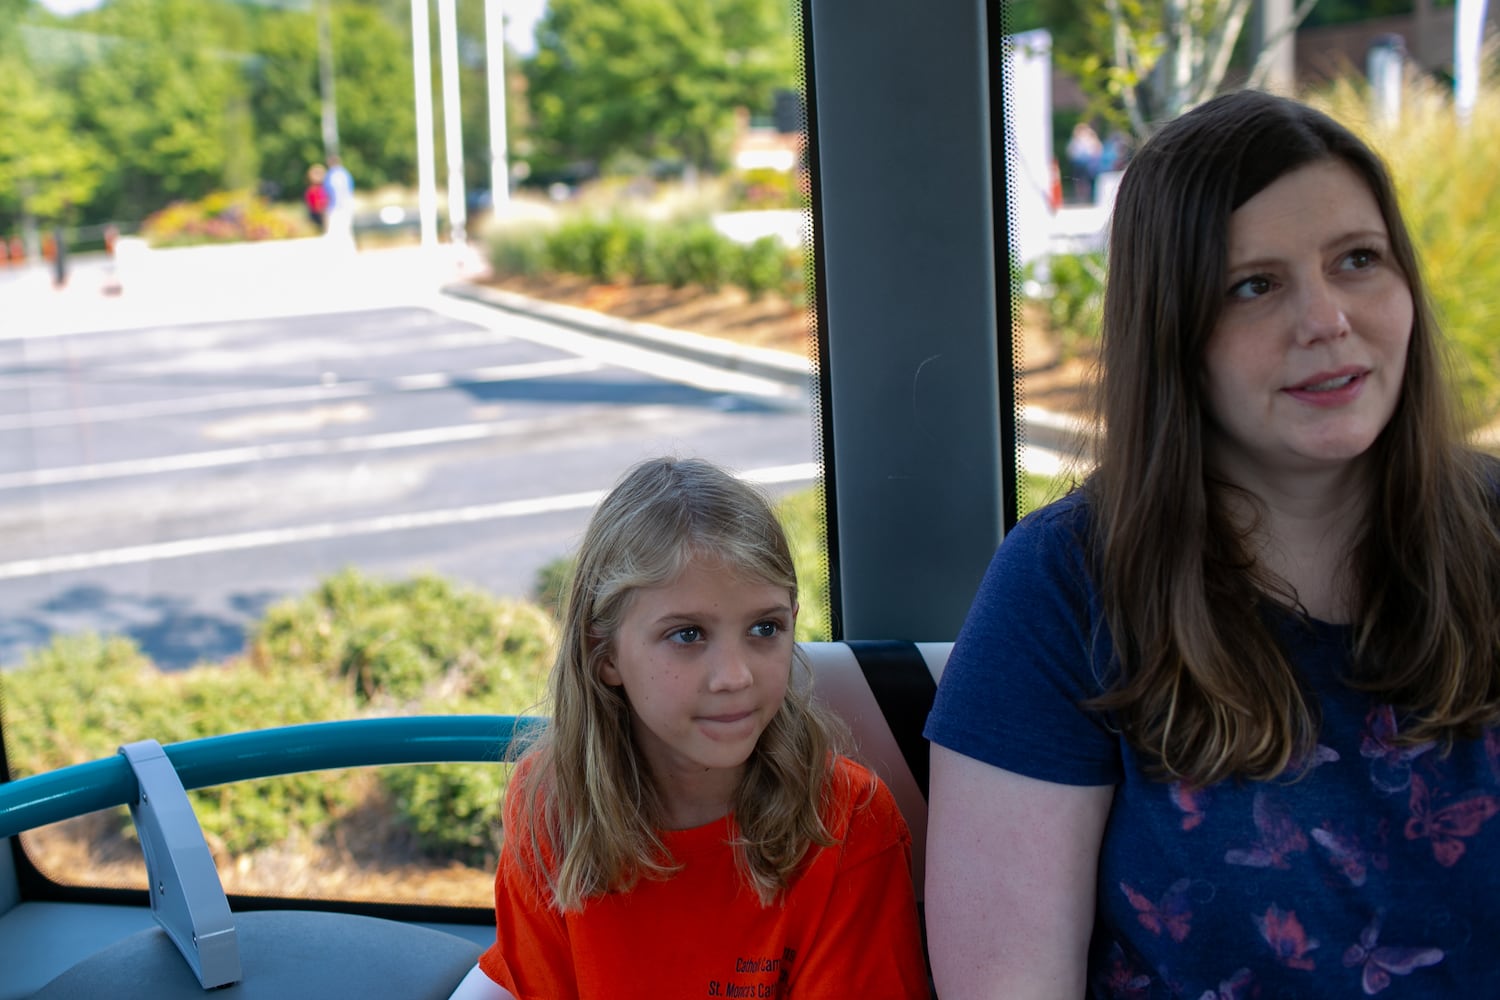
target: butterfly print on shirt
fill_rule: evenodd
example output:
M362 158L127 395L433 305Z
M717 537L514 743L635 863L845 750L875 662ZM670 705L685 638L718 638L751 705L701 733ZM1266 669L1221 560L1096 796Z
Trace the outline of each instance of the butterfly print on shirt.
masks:
M1347 968L1360 967L1363 992L1368 996L1378 994L1390 985L1392 975L1407 975L1419 968L1430 966L1443 960L1445 954L1441 949L1382 946L1378 944L1381 917L1378 913L1361 933L1359 941L1346 949L1342 962Z
M1120 944L1116 941L1110 949L1108 970L1102 977L1102 984L1107 996L1115 1000L1144 1000L1148 995L1153 981L1151 977L1134 968L1127 960Z
M1164 932L1174 941L1180 943L1186 939L1191 929L1192 911L1188 894L1192 882L1184 877L1173 883L1163 895L1159 902L1155 902L1125 882L1120 883L1121 889L1136 912L1137 919L1141 925L1159 937Z
M1337 762L1342 759L1340 755L1334 748L1318 743L1306 758L1292 762L1290 770L1295 773L1298 778L1303 777L1318 767L1324 764Z
M1240 1000L1251 995L1247 992L1254 982L1254 976L1248 968L1241 968L1228 979L1221 982L1217 990L1207 990L1200 996L1199 1000Z
M1360 755L1370 761L1369 767L1372 784L1379 790L1390 793L1404 791L1410 784L1412 773L1412 761L1436 746L1435 742L1430 741L1410 746L1399 745L1394 742L1398 732L1393 706L1385 705L1373 708L1366 718L1366 728L1361 740Z
M1365 851L1356 835L1337 832L1327 823L1310 831L1310 836L1326 853L1329 863L1345 877L1352 887L1364 886L1370 866L1384 871L1387 866L1386 855Z
M1205 809L1210 794L1206 788L1193 788L1181 782L1175 782L1168 787L1169 798L1175 807L1183 814L1180 825L1182 830L1187 831L1193 830L1203 822Z
M1405 826L1405 835L1409 840L1430 839L1434 857L1443 867L1453 867L1467 851L1464 839L1478 834L1483 823L1500 812L1500 801L1490 794L1479 794L1434 808L1427 785L1420 776L1412 775L1409 805L1411 814Z
M1294 911L1283 911L1273 903L1262 917L1257 915L1254 919L1261 936L1271 948L1277 960L1285 967L1312 972L1316 967L1315 960L1307 954L1319 947L1319 941L1308 937Z
M1252 817L1260 838L1249 848L1227 850L1224 856L1225 863L1260 868L1290 869L1290 864L1287 860L1288 854L1305 852L1308 848L1307 837L1296 823L1288 809L1263 789L1257 789L1252 804Z

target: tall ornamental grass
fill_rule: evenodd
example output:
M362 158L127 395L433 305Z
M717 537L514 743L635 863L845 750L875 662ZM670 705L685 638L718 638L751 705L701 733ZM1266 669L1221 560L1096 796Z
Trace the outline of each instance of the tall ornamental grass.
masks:
M1451 89L1425 78L1409 78L1402 94L1400 117L1390 122L1376 118L1367 86L1347 78L1308 99L1360 134L1385 157L1395 180L1441 323L1451 343L1454 367L1467 415L1480 428L1493 425L1500 414L1500 93L1500 78L1492 63L1471 116L1464 122L1456 111Z

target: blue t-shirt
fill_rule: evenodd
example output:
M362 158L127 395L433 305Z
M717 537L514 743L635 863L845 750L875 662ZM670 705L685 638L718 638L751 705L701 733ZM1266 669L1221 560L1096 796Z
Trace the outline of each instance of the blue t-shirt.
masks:
M1500 997L1500 729L1445 753L1438 746L1398 747L1391 742L1399 721L1392 709L1340 683L1351 670L1352 629L1279 613L1270 623L1323 713L1317 751L1294 775L1267 782L1225 781L1196 792L1150 777L1142 760L1107 717L1078 707L1109 685L1113 649L1087 562L1088 502L1076 493L1028 517L1009 534L994 558L946 667L925 735L946 748L1022 775L1065 784L1115 786L1099 860L1096 917L1088 969L1089 996L1104 998L1187 998Z

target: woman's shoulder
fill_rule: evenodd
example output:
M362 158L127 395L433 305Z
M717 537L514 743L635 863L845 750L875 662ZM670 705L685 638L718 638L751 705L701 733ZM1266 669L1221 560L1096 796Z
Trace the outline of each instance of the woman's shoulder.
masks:
M1067 590L1088 589L1092 526L1092 504L1085 489L1076 488L1068 494L1026 515L1006 534L994 556L977 599L982 605L990 595L1003 594L1007 601L1018 596L1024 598L1060 588Z
M1011 533L1050 535L1061 533L1082 537L1087 534L1092 515L1093 506L1088 490L1083 486L1078 486L1063 495L1031 511L1021 519Z

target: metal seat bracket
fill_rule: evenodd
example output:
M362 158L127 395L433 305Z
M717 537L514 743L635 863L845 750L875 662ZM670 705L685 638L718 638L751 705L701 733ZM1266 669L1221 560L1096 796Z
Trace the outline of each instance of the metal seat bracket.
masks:
M127 759L137 779L140 793L129 807L145 856L153 915L182 954L205 991L239 981L242 977L238 946L231 911L209 848L178 773L159 742L147 739L121 746L119 752Z

